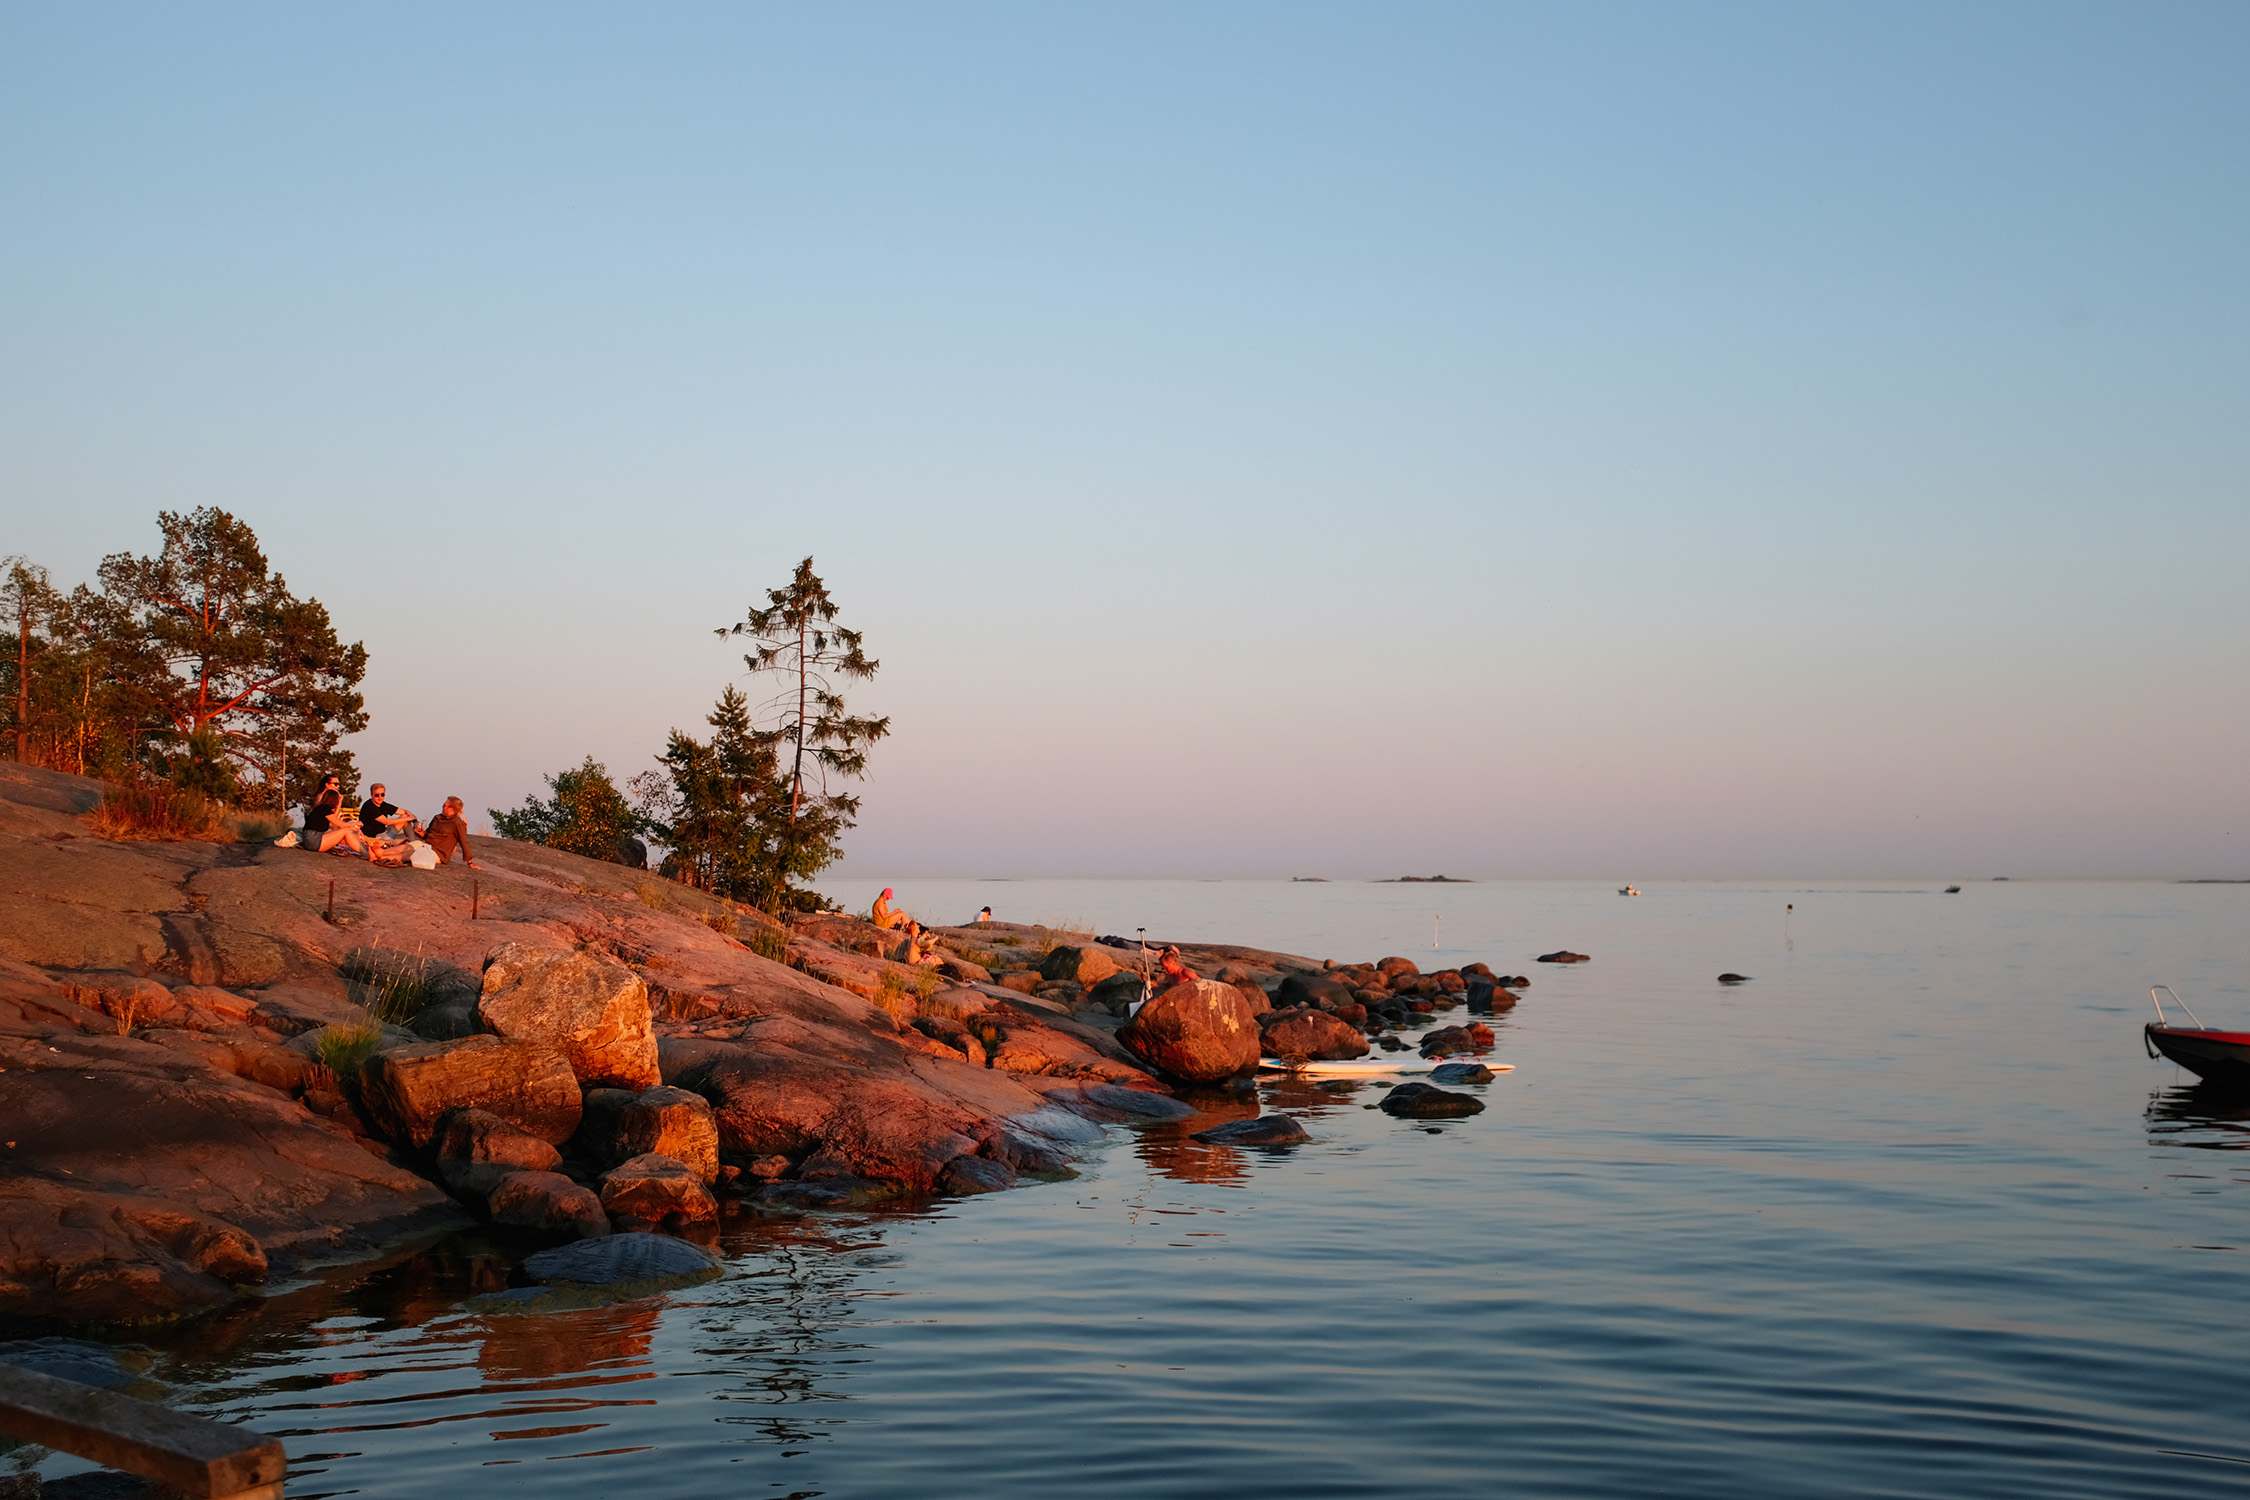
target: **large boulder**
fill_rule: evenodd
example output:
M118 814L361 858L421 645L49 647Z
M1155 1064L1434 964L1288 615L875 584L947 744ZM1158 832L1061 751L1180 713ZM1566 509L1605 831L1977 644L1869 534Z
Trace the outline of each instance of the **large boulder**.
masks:
M1207 1143L1246 1147L1274 1147L1294 1144L1308 1139L1307 1133L1295 1119L1285 1114L1270 1114L1251 1118L1232 1120L1192 1134L1193 1139Z
M557 1247L525 1258L523 1272L548 1285L599 1286L615 1294L640 1295L712 1279L723 1272L723 1263L714 1254L673 1236L650 1234L604 1238Z
M516 1171L492 1187L486 1205L494 1223L576 1235L583 1239L608 1234L610 1226L600 1200L593 1192L559 1173L543 1171Z
M524 943L506 943L493 950L486 960L478 1016L484 1027L500 1036L541 1042L563 1053L580 1083L645 1088L661 1083L647 984L623 963L592 953L562 951Z
M1057 947L1048 954L1040 968L1043 977L1052 981L1069 981L1091 986L1119 972L1121 966L1099 946L1090 945L1083 947Z
M685 1089L665 1086L638 1092L612 1089L591 1090L586 1097L586 1115L580 1130L580 1144L599 1160L612 1165L653 1152L687 1164L705 1185L717 1181L719 1174L719 1136L711 1106L703 1097Z
M1265 1051L1277 1057L1300 1057L1318 1060L1345 1060L1365 1056L1370 1049L1364 1035L1355 1027L1323 1010L1307 1010L1268 1027L1264 1034Z
M1273 996L1273 1004L1277 1009L1308 1005L1330 1010L1355 1003L1353 991L1338 981L1320 976L1294 972L1285 976Z
M633 1157L612 1169L602 1179L600 1204L612 1217L650 1224L713 1222L718 1216L717 1203L694 1167L666 1155L650 1153Z
M361 1099L378 1128L395 1142L419 1148L429 1147L444 1116L452 1109L482 1109L549 1143L560 1144L575 1134L582 1111L579 1083L562 1053L538 1042L481 1035L460 1040L403 1045L378 1052L361 1065Z
M1153 998L1117 1032L1117 1040L1134 1054L1167 1075L1188 1082L1213 1082L1254 1071L1260 1056L1260 1035L1253 1009L1236 988L1218 982L1197 980L1177 984Z
M1398 955L1381 959L1376 966L1379 972L1395 984L1400 978L1411 979L1419 975L1418 967L1411 961Z

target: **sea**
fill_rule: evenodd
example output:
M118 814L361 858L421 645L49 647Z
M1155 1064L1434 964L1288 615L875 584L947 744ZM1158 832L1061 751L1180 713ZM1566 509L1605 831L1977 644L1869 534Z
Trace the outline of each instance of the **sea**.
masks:
M1498 1033L1482 1114L1443 1122L1396 1120L1374 1108L1384 1084L1266 1082L1257 1106L1297 1116L1311 1139L1278 1151L1202 1146L1178 1126L1116 1127L1062 1181L886 1210L727 1219L722 1280L639 1302L544 1314L473 1314L463 1300L504 1282L521 1247L480 1232L308 1276L228 1314L135 1338L157 1351L150 1374L179 1406L282 1436L293 1496L852 1497L2239 1496L2250 1486L2250 1101L2213 1094L2142 1046L2152 984L2166 984L2208 1024L2250 1028L2250 885L2003 881L1651 882L1630 898L1610 882L894 881L900 906L934 922L995 915L1125 936L1234 942L1341 961L1403 956L1428 969L1478 960L1531 981ZM863 909L880 882L832 881L829 893ZM1534 961L1565 947L1591 957L1569 968Z

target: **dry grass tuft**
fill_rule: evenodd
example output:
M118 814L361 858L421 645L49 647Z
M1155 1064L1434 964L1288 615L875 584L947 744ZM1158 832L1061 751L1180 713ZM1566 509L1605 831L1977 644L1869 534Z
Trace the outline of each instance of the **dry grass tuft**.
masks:
M85 817L90 828L101 837L121 841L181 841L188 840L233 843L241 838L223 806L195 792L154 785L115 788L105 793L101 805Z

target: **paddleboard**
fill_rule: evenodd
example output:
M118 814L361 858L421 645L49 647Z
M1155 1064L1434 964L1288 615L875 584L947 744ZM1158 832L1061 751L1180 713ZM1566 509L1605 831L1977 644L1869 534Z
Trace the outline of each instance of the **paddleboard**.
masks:
M1261 1058L1261 1068L1277 1071L1337 1076L1427 1073L1444 1064L1456 1062L1480 1062L1495 1073L1513 1071L1513 1065L1462 1057L1428 1058L1403 1056L1391 1058L1367 1058L1347 1060L1309 1060L1295 1065L1271 1058Z

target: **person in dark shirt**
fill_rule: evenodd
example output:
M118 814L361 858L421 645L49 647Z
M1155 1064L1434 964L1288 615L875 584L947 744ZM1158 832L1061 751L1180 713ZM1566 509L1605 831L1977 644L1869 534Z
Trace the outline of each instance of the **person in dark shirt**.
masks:
M307 806L305 832L309 837L329 832L342 801L339 777L332 774L324 779L322 790L313 802Z
M394 832L402 832L410 836L415 823L413 816L385 800L386 788L381 784L374 784L361 807L359 816L363 835L370 839L377 839Z
M481 869L474 859L467 840L468 828L462 815L464 804L458 796L446 798L441 816L430 821L423 831L423 837L436 853L441 865L450 863L453 850L458 847L468 868Z

